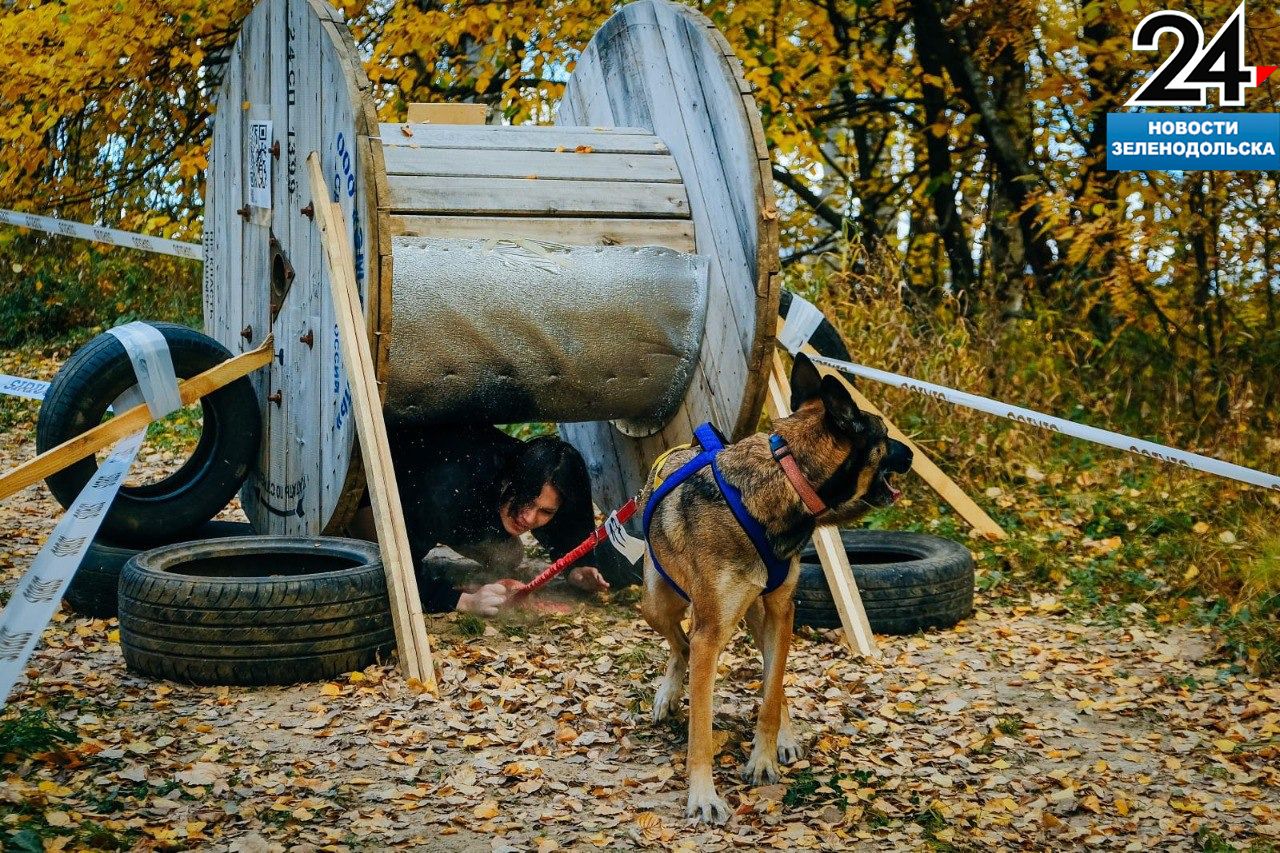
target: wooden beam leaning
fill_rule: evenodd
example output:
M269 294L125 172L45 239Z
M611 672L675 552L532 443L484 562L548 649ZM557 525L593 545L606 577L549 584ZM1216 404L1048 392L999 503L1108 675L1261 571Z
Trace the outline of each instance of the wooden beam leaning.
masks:
M0 477L0 500L53 475L89 455L103 449L144 428L153 420L148 406L144 402L44 452ZM227 360L189 379L179 382L179 393L183 405L187 405L270 363L273 355L274 340L269 335L258 348Z
M846 641L850 648L867 657L878 658L880 654L870 627L838 530L832 525L816 527L813 536L813 541L839 616ZM780 356L774 351L766 404L770 418L776 421L791 414L789 380Z
M943 471L850 382L843 373L827 366L815 363L821 372L832 374L847 387L859 408L882 417L891 437L906 444L913 453L912 469L923 479L980 535L990 540L1002 540L1007 538L1006 532ZM805 343L800 350L809 355L821 355L811 344ZM777 329L780 335L784 321L779 317Z
M963 518L981 535L990 540L1002 540L1007 538L1006 532L947 475L905 435L873 404L869 401L855 388L845 380L856 403L864 411L878 415L883 419L891 437L904 443L913 451L913 469Z
M425 690L438 693L434 668L419 595L378 391L370 344L356 286L354 259L339 205L331 201L318 154L312 151L307 160L316 221L320 229L330 280L342 352L351 389L362 458L363 456L402 668L405 678L418 681Z

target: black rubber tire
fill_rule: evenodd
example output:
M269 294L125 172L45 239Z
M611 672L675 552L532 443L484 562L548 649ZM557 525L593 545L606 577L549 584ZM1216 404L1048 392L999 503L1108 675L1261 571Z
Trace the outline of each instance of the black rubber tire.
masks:
M75 613L94 618L113 618L118 614L118 588L121 571L127 561L140 552L136 549L118 545L99 539L91 543L63 598ZM253 528L246 522L210 521L195 531L192 538L200 540L253 535Z
M846 530L841 535L873 633L893 635L912 634L928 628L949 628L973 613L974 565L970 551L960 543L927 534L909 532ZM822 628L839 628L841 622L815 550L811 545L802 552L800 577L797 583L795 625Z
M394 649L395 639L378 545L356 539L255 536L166 546L133 556L123 567L119 590L120 639L127 667L137 674L183 682L210 685L269 685L329 679L370 665Z
M254 389L248 378L242 378L202 398L203 417L201 437L187 462L160 482L121 489L103 521L100 536L126 546L144 547L187 539L226 506L246 478L257 457L260 435L259 407ZM55 376L39 412L36 436L37 452L43 452L97 425L115 398L136 383L132 365L123 345L112 334L103 332L71 356ZM167 341L179 379L189 378L233 356L223 345L199 332L177 324L154 322ZM98 469L91 456L47 478L45 482L62 507L67 508Z
M839 332L824 316L810 338L809 342L819 354L831 358L846 361L852 360L849 351ZM788 312L794 295L783 288L780 294L778 316L784 320Z

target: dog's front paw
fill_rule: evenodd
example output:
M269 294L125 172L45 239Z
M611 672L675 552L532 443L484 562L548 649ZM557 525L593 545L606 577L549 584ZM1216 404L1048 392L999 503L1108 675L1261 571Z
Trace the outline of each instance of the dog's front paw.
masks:
M777 757L758 748L753 748L752 754L742 772L742 777L754 785L771 784L777 782L780 777L780 772Z
M789 729L785 729L779 732L777 747L777 755L779 763L789 765L803 758L805 750Z
M700 823L712 823L718 825L726 823L730 816L730 812L726 802L713 790L708 793L697 793L691 790L688 797L686 812L687 817L696 819Z

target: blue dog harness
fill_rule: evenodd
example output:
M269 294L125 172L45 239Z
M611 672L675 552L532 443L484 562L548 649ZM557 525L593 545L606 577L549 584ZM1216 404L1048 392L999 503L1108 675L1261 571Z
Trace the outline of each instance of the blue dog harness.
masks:
M716 483L725 501L767 568L767 581L764 594L772 592L784 582L790 572L790 562L779 559L769 543L763 527L746 509L739 490L725 480L715 460L725 445L724 438L712 424L704 423L695 430L695 438L702 449L696 456L663 481L652 493L645 507L642 519L642 527L651 559L656 570L675 592L687 601L689 597L661 566L648 541L651 518L659 503L676 488L709 464Z

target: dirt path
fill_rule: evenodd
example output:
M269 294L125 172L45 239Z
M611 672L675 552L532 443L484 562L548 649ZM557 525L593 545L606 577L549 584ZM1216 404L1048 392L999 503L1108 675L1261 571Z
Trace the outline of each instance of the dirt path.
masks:
M0 833L14 849L126 846L252 850L379 849L390 845L421 849L538 850L656 846L708 850L736 847L996 849L1079 847L1118 849L1276 849L1280 838L1280 684L1258 681L1208 657L1212 644L1202 632L1158 627L1135 606L1126 625L1067 622L1052 599L1000 606L980 600L977 615L954 631L882 640L883 661L861 662L813 631L797 638L786 685L795 718L810 752L778 785L752 789L737 781L754 718L761 665L741 638L722 660L716 724L725 739L716 780L737 814L724 829L693 829L683 817L683 723L651 725L647 713L665 653L628 601L490 625L475 638L454 617L432 620L443 685L440 699L411 694L391 667L374 667L334 683L267 689L200 688L143 680L124 670L113 623L60 614L32 662L39 677L15 690L8 712L44 708L83 739L65 752L5 762L0 790ZM7 595L60 512L41 486L0 504L0 576ZM0 440L0 470L31 454L24 432Z

